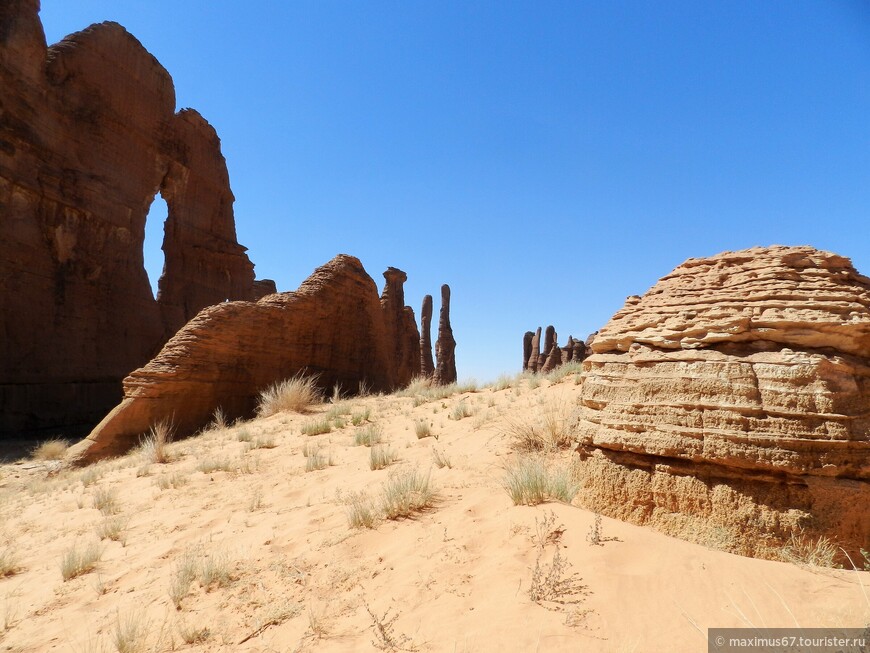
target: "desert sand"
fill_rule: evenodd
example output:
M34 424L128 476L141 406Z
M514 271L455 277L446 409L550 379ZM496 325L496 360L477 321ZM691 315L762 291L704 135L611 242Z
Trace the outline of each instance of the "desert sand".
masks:
M485 388L461 387L451 396L372 396L323 402L308 414L286 413L211 429L167 446L170 462L154 463L143 450L87 467L70 468L53 461L23 460L0 466L0 522L5 565L12 573L0 580L0 649L7 651L364 651L369 650L472 651L705 651L708 627L866 626L870 620L870 573L742 557L603 517L596 534L596 515L584 509L582 494L569 504L552 501L535 506L515 505L504 488L505 470L517 456L512 435L524 426L548 423L555 430L568 431L579 391L574 373L545 378L525 376ZM361 491L376 502L386 481L411 470L428 477L436 495L432 506L401 519L380 519L372 529L349 524L349 501ZM363 430L379 432L397 459L382 470L370 470L370 448L354 442ZM65 580L62 573L64 556L98 546L99 559L93 569ZM551 469L571 469L573 452L566 448L544 454ZM331 432L304 436L302 428L330 416ZM431 434L418 439L419 423L427 424Z

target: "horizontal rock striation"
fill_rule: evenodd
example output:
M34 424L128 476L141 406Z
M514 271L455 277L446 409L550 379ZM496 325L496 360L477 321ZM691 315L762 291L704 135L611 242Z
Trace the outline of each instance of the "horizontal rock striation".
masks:
M254 298L254 267L237 241L227 169L216 132L200 114L188 109L177 112L174 86L169 74L124 27L112 22L94 25L47 48L35 0L5 0L0 11L0 324L0 436L86 432L121 398L123 377L148 361L172 335L203 307L227 300ZM145 217L158 192L169 206L164 239L165 266L155 301L143 263Z
M588 506L620 519L653 525L666 532L750 555L773 557L783 545L826 537L853 553L870 544L870 362L870 279L857 273L847 258L807 247L772 247L725 253L705 259L691 259L662 279L642 297L631 297L590 343L594 353L584 361L578 436Z

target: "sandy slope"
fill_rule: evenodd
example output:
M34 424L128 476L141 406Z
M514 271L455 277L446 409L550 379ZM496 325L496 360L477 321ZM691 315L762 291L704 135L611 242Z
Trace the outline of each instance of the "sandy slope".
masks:
M0 467L0 524L6 547L18 556L19 573L0 580L0 651L113 651L117 630L139 626L141 650L264 651L376 651L376 622L389 623L387 635L408 651L706 651L705 629L715 626L864 626L870 621L870 574L820 569L737 557L605 518L602 522L603 545L586 542L595 516L579 507L553 503L535 507L515 506L501 486L506 462L514 456L505 427L545 413L567 418L578 390L570 376L558 383L468 393L417 405L412 397L371 397L346 403L357 416L369 408L369 421L381 427L400 459L385 470L370 471L368 448L353 445L353 424L319 436L303 436L299 427L314 417L284 414L218 430L172 445L173 463L146 465L140 453L85 469L51 473L52 464L27 462ZM416 466L440 492L435 507L411 519L381 522L374 530L349 528L345 501L350 493L365 490L374 498L389 475ZM94 570L65 582L59 564L69 548L99 541L94 531L107 519L92 505L96 492L115 493L124 542L102 539L103 556ZM528 593L537 559L548 570L556 548L571 566L562 575L579 593L560 596L564 602L533 603ZM231 578L206 590L195 580L176 610L169 591L186 555L189 560L211 560ZM306 472L303 446L319 441L334 463L325 469ZM414 422L427 419L435 436L417 440ZM459 400L475 412L459 421L449 418ZM433 447L449 457L452 468L433 465ZM215 462L227 470L198 471L203 462ZM205 629L202 641L190 645L182 641ZM551 464L570 464L570 454L564 453ZM539 529L546 541L541 554Z

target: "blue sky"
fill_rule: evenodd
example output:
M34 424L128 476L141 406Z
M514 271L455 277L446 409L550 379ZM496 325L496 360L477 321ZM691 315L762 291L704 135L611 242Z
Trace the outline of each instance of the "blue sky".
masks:
M863 1L581 2L265 1L253 4L220 0L42 0L41 14L49 43L102 19L119 21L159 59L174 78L179 107L194 106L217 128L229 168L239 241L248 247L259 277L275 278L280 290L293 290L313 269L341 251L358 256L380 287L389 264L407 271L406 300L418 313L424 293L438 297L440 283L450 283L458 375L483 381L520 370L523 332L553 323L563 343L569 334L584 337L607 321L629 295L642 293L686 258L768 244L809 244L851 257L860 271L870 275L870 7ZM146 254L152 278L162 266L162 257L151 220Z

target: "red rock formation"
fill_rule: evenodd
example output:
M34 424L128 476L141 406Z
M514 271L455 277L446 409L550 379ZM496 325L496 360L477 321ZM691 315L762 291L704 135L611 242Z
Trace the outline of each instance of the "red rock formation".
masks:
M523 343L523 360L522 369L524 372L528 370L532 352L532 343L535 333L528 331L524 334Z
M540 349L541 327L538 327L531 339L530 351L530 355L528 359L527 366L528 371L535 373L538 371L540 363L539 362L541 355Z
M432 377L435 369L434 365L431 338L431 325L433 310L433 299L431 295L426 295L423 300L421 312L420 365L419 375L426 378Z
M391 266L383 274L386 281L381 299L381 304L384 312L387 340L393 347L392 357L395 362L396 377L395 382L399 385L407 385L419 372L420 350L420 338L412 308L404 305L404 283L407 279L407 273Z
M253 297L253 267L236 238L227 170L214 129L197 113L189 109L176 113L174 85L167 71L122 26L110 22L92 26L47 49L35 0L5 0L0 6L0 320L0 434L90 428L121 398L121 378L147 361L172 334L203 307L230 299ZM169 207L164 239L165 269L155 302L143 264L144 224L151 202L159 191Z
M593 353L583 364L579 436L585 501L590 508L621 519L650 524L668 533L751 555L772 556L793 537L811 540L826 536L853 554L870 545L870 353L870 280L856 272L847 258L805 247L772 247L725 253L709 258L687 260L642 297L632 297L592 341Z
M436 357L437 361L434 380L438 385L446 385L457 381L457 375L455 363L455 349L456 343L453 336L449 315L450 307L450 287L445 283L441 288L441 303L438 336L436 343Z
M85 439L71 449L70 456L84 462L127 451L152 424L164 419L172 420L179 436L190 434L209 422L215 409L220 406L230 418L253 415L259 393L271 384L301 372L318 375L318 384L326 390L336 385L356 389L363 380L374 392L394 389L398 373L394 344L388 340L385 317L375 284L355 257L340 255L315 271L296 291L269 295L256 302L230 302L208 307L187 324L164 347L157 357L124 379L124 399Z
M588 354L588 347L581 341L574 340L572 336L569 337L565 348L559 347L557 335L553 326L548 326L545 333L544 351L540 351L541 327L537 329L536 333L528 332L524 333L523 348L523 371L547 373L564 364L571 361L581 362Z

